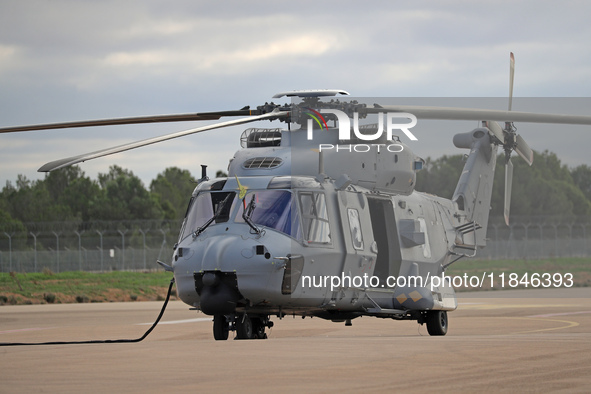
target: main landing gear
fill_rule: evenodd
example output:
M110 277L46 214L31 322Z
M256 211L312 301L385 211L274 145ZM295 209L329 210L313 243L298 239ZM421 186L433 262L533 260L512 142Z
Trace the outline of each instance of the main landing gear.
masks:
M432 336L441 336L446 335L448 328L448 324L447 311L435 310L433 311L427 311L424 316L424 321L426 324L428 333Z
M273 327L273 322L270 321L268 315L257 315L239 314L237 315L215 315L213 321L213 332L215 340L227 340L229 336L229 331L236 331L236 335L235 339L266 339L267 335L264 329Z

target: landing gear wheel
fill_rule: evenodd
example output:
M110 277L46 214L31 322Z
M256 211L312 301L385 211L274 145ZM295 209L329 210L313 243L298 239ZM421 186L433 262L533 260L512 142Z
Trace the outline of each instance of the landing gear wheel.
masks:
M437 311L428 311L426 315L426 322L428 333L432 336L442 336L447 334L448 326L447 311Z
M236 339L253 339L255 333L253 327L253 323L250 317L247 314L237 317L236 322Z
M254 318L252 319L253 329L253 334L255 339L267 339L267 336L265 332L265 325L263 319L259 318Z
M224 315L215 315L213 322L213 332L215 340L227 340L229 335L229 323Z

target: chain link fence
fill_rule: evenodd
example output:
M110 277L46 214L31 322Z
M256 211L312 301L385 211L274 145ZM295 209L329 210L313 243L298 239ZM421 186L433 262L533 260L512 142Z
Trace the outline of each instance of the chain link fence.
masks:
M155 221L105 222L97 222L77 223L73 222L27 223L22 226L0 225L0 272L41 272L46 269L56 273L68 271L93 271L100 272L122 270L150 270L158 268L155 260L161 260L170 264L173 246L177 241L179 230L182 222L177 220L165 221Z
M0 272L41 272L46 269L56 273L68 271L91 271L96 272L132 270L149 270L158 269L156 259L170 264L173 246L177 241L181 221L155 221L101 222L77 223L73 222L27 223L22 226L0 224ZM559 257L590 257L591 249L588 245L591 232L591 217L537 217L512 217L510 226L505 225L503 218L491 218L489 225L487 247L478 250L476 259L535 259Z
M553 216L543 216L521 217L511 217L510 226L506 225L503 218L490 218L487 235L488 239L486 247L478 251L477 257L483 259L523 259L527 260L560 257L590 257L591 249L588 245L591 234L591 216L565 216L561 217Z

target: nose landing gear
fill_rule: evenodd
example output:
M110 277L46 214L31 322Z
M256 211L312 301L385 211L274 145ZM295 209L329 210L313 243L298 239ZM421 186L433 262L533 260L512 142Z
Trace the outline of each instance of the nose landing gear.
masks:
M229 324L227 320L225 315L215 315L213 321L213 332L215 340L227 340L229 335Z
M236 331L236 335L235 339L266 339L267 335L264 329L273 327L273 322L270 321L268 315L257 315L239 314L237 315L215 315L213 321L213 331L215 340L227 340L229 335L229 331Z

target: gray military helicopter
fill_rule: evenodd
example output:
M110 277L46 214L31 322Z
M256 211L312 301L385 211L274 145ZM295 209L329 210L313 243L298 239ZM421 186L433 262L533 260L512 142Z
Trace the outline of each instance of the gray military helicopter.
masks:
M446 335L448 328L447 312L458 308L453 286L443 278L446 268L459 259L474 256L478 248L485 246L494 171L499 147L505 151L505 220L509 218L512 175L511 152L515 152L531 166L534 153L516 131L513 122L591 124L591 117L511 112L511 87L508 111L368 104L354 100L340 102L335 96L348 94L341 90L309 90L280 93L273 98L292 97L289 104L267 103L254 109L102 120L3 128L0 132L7 132L89 126L218 119L235 115L241 118L51 162L41 167L38 171L51 171L88 160L195 133L262 120L277 120L287 123L288 128L246 129L241 136L242 149L230 160L227 177L210 179L205 172L192 195L170 264L159 262L176 280L178 298L191 307L213 317L213 332L215 340L227 340L230 331L236 331L236 339L264 339L266 328L272 327L271 316L295 315L321 318L350 325L352 320L361 316L415 321L426 326L430 335ZM416 173L424 164L400 138L413 137L410 129L417 119L457 119L482 121L480 127L452 138L456 147L469 150L463 171L451 200L415 191ZM378 124L358 125L369 114L378 115ZM410 123L394 123L399 118L410 119ZM511 55L511 86L513 79L513 59Z

